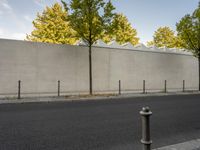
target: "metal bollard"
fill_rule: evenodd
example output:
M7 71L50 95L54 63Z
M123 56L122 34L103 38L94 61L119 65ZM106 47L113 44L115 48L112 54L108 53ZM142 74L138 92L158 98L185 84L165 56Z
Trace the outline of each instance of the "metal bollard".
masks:
M119 95L121 95L121 80L119 80Z
M142 137L141 142L143 145L143 150L151 150L151 146L152 142L150 138L150 117L152 114L152 113L149 108L150 107L143 107L141 111L140 110L140 114L142 119Z
M165 80L164 87L164 92L167 93L167 80Z
M58 80L58 98L60 95L60 80Z
M185 80L183 80L183 92L185 92Z
M18 84L18 99L21 99L21 81L19 79Z
M145 86L145 80L143 80L143 93L144 95L146 91Z

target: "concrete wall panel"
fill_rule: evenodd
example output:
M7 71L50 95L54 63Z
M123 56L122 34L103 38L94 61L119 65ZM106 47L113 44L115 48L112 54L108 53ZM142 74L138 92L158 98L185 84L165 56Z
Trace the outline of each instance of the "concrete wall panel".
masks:
M171 53L153 52L126 50L102 48L97 48L97 47L93 49L93 55L94 59L93 64L94 87L96 92L101 91L107 91L118 90L118 81L121 80L122 90L127 91L141 91L143 87L143 80L147 81L146 82L146 88L150 91L164 91L164 83L167 79L167 85L168 91L178 91L182 90L182 84L184 79L186 83L186 87L190 89L198 89L198 63L197 59L190 55L176 54Z
M57 89L57 81L61 80L61 90L62 94L75 94L88 93L89 89L88 48L84 46L78 46L62 45L39 43L31 42L0 39L0 95L16 95L17 91L17 84L18 80L22 80L22 92L26 95L56 95ZM120 79L123 92L141 92L143 80L146 80L146 88L150 91L164 91L164 80L167 80L167 85L168 91L173 91L182 90L182 81L185 80L186 88L191 89L198 89L198 60L189 54L170 53L146 51L136 50L93 47L92 55L93 63L93 88L96 93L114 92L118 92L118 82Z
M22 92L26 94L51 94L55 95L57 91L57 81L60 80L61 82L61 92L74 94L72 93L78 94L83 92L87 93L89 88L88 85L88 51L86 47L82 47L66 45L60 45L40 43L28 42L22 41L6 40L0 39L0 74L1 72L0 81L0 94L9 94L11 93L16 94L17 90L17 81L20 80L22 81Z

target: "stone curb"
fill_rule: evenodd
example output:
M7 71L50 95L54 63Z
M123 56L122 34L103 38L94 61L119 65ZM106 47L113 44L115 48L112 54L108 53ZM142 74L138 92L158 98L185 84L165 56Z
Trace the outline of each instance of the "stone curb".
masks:
M137 94L126 94L111 96L100 96L84 97L74 96L66 97L62 96L58 97L26 97L19 100L15 98L9 99L10 98L4 99L0 99L0 104L20 103L25 103L42 102L65 102L78 101L82 101L99 100L113 100L123 98L132 98L147 97L164 96L182 95L193 95L200 94L200 92L187 92L181 93L183 92L179 92L175 93L155 93Z
M176 144L163 147L155 149L153 150L200 150L200 139L194 139L196 140L192 140L187 142Z

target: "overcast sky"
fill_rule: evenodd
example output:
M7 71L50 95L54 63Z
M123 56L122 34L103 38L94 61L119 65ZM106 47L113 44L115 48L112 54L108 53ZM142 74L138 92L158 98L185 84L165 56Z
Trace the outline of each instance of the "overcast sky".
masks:
M152 36L154 32L158 27L163 26L168 26L175 30L175 25L185 14L193 12L195 8L197 8L199 0L112 0L112 1L116 8L116 12L124 13L127 16L133 27L137 29L139 38L141 43L145 43L150 40L152 40ZM16 39L21 40L25 39L26 35L30 33L33 29L32 22L36 16L37 12L41 12L46 6L50 6L57 1L59 2L59 0L0 0L0 38Z

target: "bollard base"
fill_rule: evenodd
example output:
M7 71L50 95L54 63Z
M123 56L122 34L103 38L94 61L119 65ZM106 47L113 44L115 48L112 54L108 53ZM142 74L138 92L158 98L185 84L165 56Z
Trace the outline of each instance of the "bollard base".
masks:
M141 138L141 143L147 145L153 144L152 143L152 141L145 141L142 139Z

